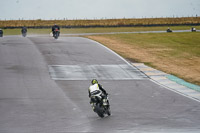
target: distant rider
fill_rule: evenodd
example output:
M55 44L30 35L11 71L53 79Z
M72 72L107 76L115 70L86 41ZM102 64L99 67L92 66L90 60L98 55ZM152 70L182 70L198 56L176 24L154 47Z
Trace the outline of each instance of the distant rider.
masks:
M54 37L56 29L59 31L58 36L60 33L60 27L59 26L55 24L56 25L52 26L52 32Z
M196 32L196 28L192 27L191 30L192 32Z
M21 31L22 35L23 33L27 33L27 27L23 26L25 27L22 27Z
M167 32L172 32L172 31L168 26Z
M0 29L0 37L3 37L3 31L4 30Z

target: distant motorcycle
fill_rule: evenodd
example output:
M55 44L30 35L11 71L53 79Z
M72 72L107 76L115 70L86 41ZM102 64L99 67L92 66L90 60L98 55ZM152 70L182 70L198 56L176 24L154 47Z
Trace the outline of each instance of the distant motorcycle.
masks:
M172 30L168 28L166 31L168 32L172 32Z
M26 37L27 33L27 28L26 27L22 27L22 28L21 32L23 37Z
M53 37L56 39L58 39L58 38L60 34L60 33L59 29L56 28L53 33Z
M191 30L192 32L196 32L196 28L192 27Z
M104 96L104 98L101 97L103 96L97 95L93 96L91 96L91 102L93 109L93 111L97 113L99 117L103 118L106 114L109 116L111 115L110 107L109 103L108 96Z
M0 37L3 37L3 31L4 30L0 29Z

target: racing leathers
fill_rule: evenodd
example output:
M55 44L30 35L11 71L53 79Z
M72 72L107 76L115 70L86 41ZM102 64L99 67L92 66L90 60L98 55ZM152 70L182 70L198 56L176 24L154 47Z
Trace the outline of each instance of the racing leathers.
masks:
M54 25L52 28L53 37L55 34L56 29L57 29L60 35L60 27L58 25Z
M96 83L96 84L90 86L88 91L89 93L89 97L91 97L91 95L95 95L101 93L103 93L103 95L107 95L107 93L103 88L101 85Z
M22 35L23 33L27 33L27 28L26 27L22 27L21 31Z
M100 84L96 83L96 84L90 86L88 91L89 93L89 94L90 99L92 96L96 96L101 97L101 100L106 99L108 94L107 93ZM92 102L92 98L90 101L90 103L91 105L94 110L94 103Z

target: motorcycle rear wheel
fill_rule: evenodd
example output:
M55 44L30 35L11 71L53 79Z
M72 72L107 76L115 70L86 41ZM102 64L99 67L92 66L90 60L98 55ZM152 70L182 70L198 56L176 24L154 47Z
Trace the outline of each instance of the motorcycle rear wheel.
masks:
M97 113L99 117L103 118L104 116L105 115L101 113Z

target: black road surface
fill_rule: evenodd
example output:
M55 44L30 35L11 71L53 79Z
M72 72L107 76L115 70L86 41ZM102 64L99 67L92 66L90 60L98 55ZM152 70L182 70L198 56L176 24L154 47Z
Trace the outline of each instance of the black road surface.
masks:
M166 89L154 83L135 68L129 64L120 57L101 45L88 39L77 37L60 37L57 41L49 37L30 37L26 38L14 36L0 38L0 133L54 133L77 132L107 132L111 133L134 132L160 132L164 133L173 132L178 132L182 133L191 132L200 133L200 103ZM97 78L110 95L111 110L112 114L110 117L100 118L91 109L88 96L88 88L93 77Z

